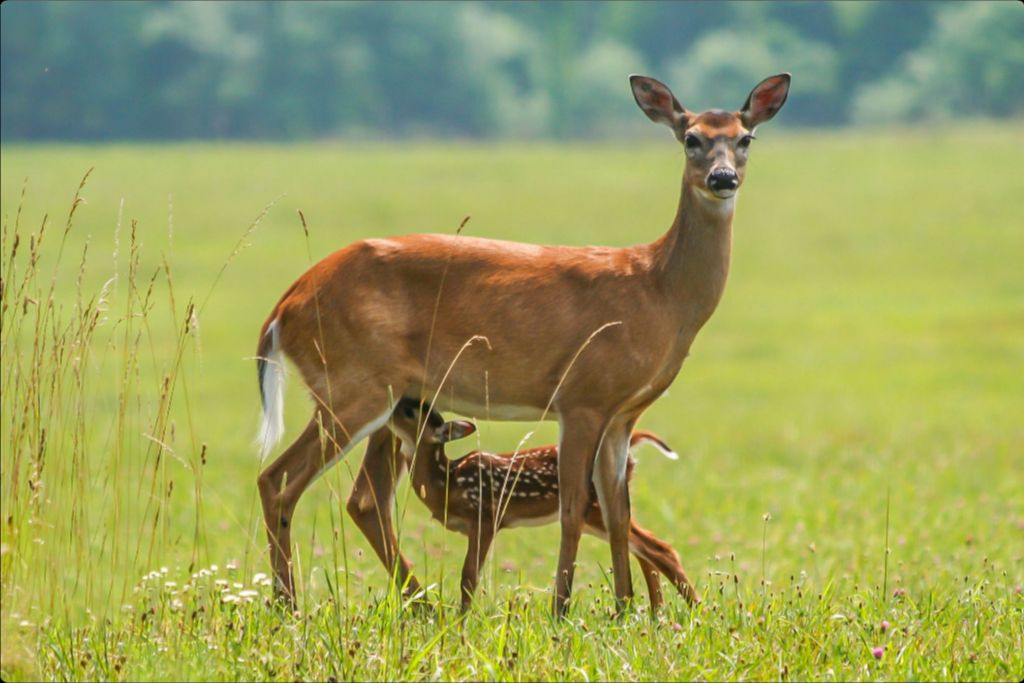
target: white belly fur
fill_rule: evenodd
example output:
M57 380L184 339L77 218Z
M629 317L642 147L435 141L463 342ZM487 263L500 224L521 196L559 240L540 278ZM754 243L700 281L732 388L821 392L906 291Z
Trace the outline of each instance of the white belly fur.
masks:
M469 401L446 396L443 391L434 408L440 411L451 411L467 417L482 419L504 421L532 421L541 419L543 414L546 420L557 420L557 414L550 408L545 416L543 411L532 406L500 405L496 404L484 405Z

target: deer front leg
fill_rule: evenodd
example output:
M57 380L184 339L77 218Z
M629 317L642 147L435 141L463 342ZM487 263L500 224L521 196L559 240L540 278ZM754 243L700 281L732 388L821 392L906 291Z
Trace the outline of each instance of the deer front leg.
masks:
M398 440L388 428L382 428L370 435L366 452L347 503L348 512L398 586L407 597L420 591L420 585L412 574L412 565L400 551L392 516L395 488L407 469L406 459L401 452Z
M584 527L585 517L591 505L590 486L595 458L603 426L601 420L590 414L576 413L562 417L558 463L558 471L561 537L553 603L553 614L560 617L566 615L571 591L579 542Z
M462 572L461 585L462 596L461 608L464 613L470 606L478 583L479 571L485 560L494 536L493 522L485 518L481 523L470 530L466 556Z
M616 420L606 429L595 467L595 485L611 549L617 607L620 613L633 596L629 558L630 504L626 469L631 421Z

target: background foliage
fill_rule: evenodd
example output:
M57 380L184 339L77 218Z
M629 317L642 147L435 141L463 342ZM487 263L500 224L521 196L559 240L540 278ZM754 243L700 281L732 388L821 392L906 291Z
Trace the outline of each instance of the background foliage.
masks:
M208 139L212 138L301 139L335 136L584 137L623 133L643 125L623 92L627 73L644 71L669 82L687 107L738 106L757 80L782 69L795 73L796 85L784 120L791 125L826 125L945 118L954 113L996 118L1019 115L1024 107L1024 10L1018 2L950 3L898 2L830 3L777 2L463 3L7 2L2 5L2 135L4 140Z

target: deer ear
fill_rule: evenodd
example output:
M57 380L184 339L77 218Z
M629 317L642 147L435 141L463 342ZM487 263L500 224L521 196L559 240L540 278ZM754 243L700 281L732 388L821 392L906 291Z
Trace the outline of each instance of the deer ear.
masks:
M744 104L738 112L745 127L751 130L759 124L769 120L781 109L787 98L791 81L791 74L787 72L766 78L753 89Z
M674 130L684 120L688 117L688 113L675 97L667 86L655 79L648 77L634 74L629 77L633 95L639 107L653 121L667 125Z
M471 422L463 420L456 420L447 422L437 429L435 433L437 439L439 443L445 443L463 438L470 435L476 431L476 426Z

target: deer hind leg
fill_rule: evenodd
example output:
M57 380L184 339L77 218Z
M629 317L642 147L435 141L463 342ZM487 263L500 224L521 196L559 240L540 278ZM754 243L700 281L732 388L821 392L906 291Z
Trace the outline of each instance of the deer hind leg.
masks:
M407 597L420 591L420 585L412 573L412 565L400 551L392 516L396 485L407 470L406 459L400 450L398 440L388 428L380 428L370 436L365 454L347 503L347 510L382 562Z
M268 537L275 580L275 594L293 608L295 601L294 585L291 564L291 533L293 526L293 512L300 497L313 481L348 452L360 440L383 425L390 414L385 396L370 401L365 394L359 401L335 411L333 417L323 409L318 409L300 436L272 463L259 475L258 482ZM327 438L321 439L321 432Z
M630 504L626 469L631 421L616 420L606 430L594 471L595 486L611 550L617 604L620 611L633 596L629 559Z

